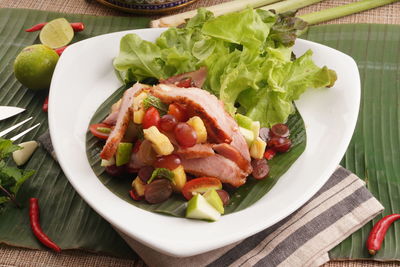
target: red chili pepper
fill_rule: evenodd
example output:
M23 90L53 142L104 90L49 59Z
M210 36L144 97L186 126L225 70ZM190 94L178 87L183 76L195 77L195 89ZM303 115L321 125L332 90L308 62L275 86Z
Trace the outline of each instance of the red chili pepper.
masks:
M30 211L29 209L30 222L31 228L34 234L40 242L44 245L48 247L56 252L60 252L61 248L56 244L42 231L39 220L39 208L38 199L36 198L30 198Z
M366 244L368 250L371 255L375 255L380 248L385 237L385 235L388 229L393 222L400 219L400 214L392 214L384 217L375 224L371 230L368 237Z
M24 30L27 32L33 32L41 30L47 23L47 22L43 23L40 23L33 26L30 28Z
M44 102L42 106L42 110L45 112L48 112L48 97L46 97Z
M63 52L68 46L65 46L55 49L54 50L60 57Z
M85 29L85 25L84 24L80 22L75 22L77 23L70 23L71 26L75 32L79 32L84 30ZM40 23L33 26L30 28L24 30L27 32L33 32L41 30L47 23L47 22L43 23Z
M139 201L143 199L143 197L137 195L135 191L134 190L130 190L129 193L132 199L136 201Z
M81 22L77 22L75 23L70 23L71 26L75 32L79 32L84 30L85 29L85 25Z
M275 156L276 152L275 150L271 149L267 149L264 154L264 157L268 160L270 160Z

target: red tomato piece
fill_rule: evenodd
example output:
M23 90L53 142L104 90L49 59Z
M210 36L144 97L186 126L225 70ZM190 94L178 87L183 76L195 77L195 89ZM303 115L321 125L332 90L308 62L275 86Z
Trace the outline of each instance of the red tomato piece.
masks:
M104 123L100 123L98 124L93 124L89 126L89 129L92 134L98 138L106 140L106 138L107 140L112 129L112 126L109 125ZM99 130L99 128L102 129L110 129L110 132L107 133L107 132Z
M188 120L188 118L185 110L181 105L174 103L172 104L170 104L168 109L168 113L176 118L178 122L184 122Z
M143 197L137 195L137 194L134 190L130 190L129 193L131 198L136 201L139 201L143 199Z
M143 118L142 126L144 130L153 126L154 126L158 127L160 120L160 116L158 110L154 107L150 107L146 112Z
M267 149L264 154L264 157L268 160L270 160L275 156L276 152L274 149Z
M42 110L45 112L48 112L48 97L46 97L44 102L42 106Z
M185 78L180 81L176 84L177 87L181 87L186 88L192 87L192 78L188 77L189 78Z
M222 184L220 180L216 178L212 177L199 177L201 178L196 178L189 181L185 184L182 190L182 193L184 197L188 200L189 200L197 193L204 193L211 189L219 190L222 189Z

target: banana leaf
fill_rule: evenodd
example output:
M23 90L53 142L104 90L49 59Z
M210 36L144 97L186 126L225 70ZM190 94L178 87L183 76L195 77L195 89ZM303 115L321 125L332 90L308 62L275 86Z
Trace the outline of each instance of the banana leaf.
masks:
M381 249L375 256L370 256L365 246L366 240L373 224L386 215L400 212L400 95L400 26L394 25L353 24L349 25L323 25L312 28L304 38L333 47L350 55L354 58L360 71L362 86L362 95L360 111L357 126L351 142L341 164L365 180L367 187L378 200L382 203L385 208L384 212L348 238L330 252L331 259L365 259L388 260L400 260L400 223L394 223L387 233Z
M330 252L331 259L359 259L400 260L400 224L396 223L389 229L381 251L374 257L368 256L364 244L373 223L385 215L400 211L400 166L398 162L400 158L400 123L400 26L392 25L350 24L313 26L303 38L325 44L348 54L355 59L360 70L362 81L362 99L358 124L351 143L342 163L347 168L365 180L369 189L381 202L386 208L383 213ZM63 249L82 249L100 252L122 257L134 257L136 256L110 226L87 205L73 189L57 163L40 147L24 168L36 170L36 174L23 185L17 198L23 207L18 210L10 204L0 216L0 242L16 246L38 249L45 249L35 238L30 231L27 205L29 197L39 197L42 227ZM147 27L149 19L132 17L126 18L65 14L41 11L18 9L0 9L0 105L11 105L27 108L25 112L13 118L0 122L0 131L30 116L35 116L23 129L41 121L41 126L24 137L20 142L38 138L48 127L46 114L41 112L41 106L47 93L35 93L20 85L13 76L12 63L19 51L24 47L38 42L38 33L26 33L22 30L35 24L59 17L64 17L71 21L83 21L86 25L85 31L75 34L74 41L109 32ZM21 130L11 133L8 137Z
M225 214L241 210L250 206L266 194L283 174L285 173L305 149L306 141L306 133L304 123L299 113L296 111L289 119L287 124L291 132L292 148L287 152L283 154L279 154L269 161L270 173L268 178L261 180L257 180L250 176L246 184L235 190L230 190L231 199L229 205L225 207ZM86 153L90 164L94 172L105 186L116 195L128 202L147 211L162 213L178 217L185 217L186 203L188 202L179 194L175 194L165 202L158 204L149 204L144 201L133 201L127 192L131 189L132 177L126 178L119 178L113 177L104 171L104 167L100 167L100 160L99 153L104 145L104 141L96 138L89 131L86 136ZM121 98L123 93L128 87L123 85L107 99L98 109L92 118L90 123L93 124L101 122L109 112L112 104L116 102Z
M92 210L73 189L59 166L43 148L39 148L23 168L36 170L35 174L23 185L18 194L17 200L23 208L18 209L9 203L0 214L0 244L7 244L15 246L37 249L45 249L33 235L30 229L28 211L29 197L35 197L39 198L41 222L43 230L63 249L82 249L95 252L100 252L121 257L132 258L137 257L110 225ZM19 115L0 122L0 130L4 129L31 116L33 119L7 136L8 138L37 123L42 124L37 128L18 141L21 142L36 139L48 129L47 114L40 109L48 92L34 92L22 86L15 78L13 72L13 62L18 53L25 47L39 42L38 38L39 32L28 33L23 30L41 22L49 21L55 18L63 17L72 22L84 22L87 28L82 32L76 33L73 42L101 34L116 31L147 27L149 19L145 18L100 17L74 14L68 14L20 9L0 9L0 105L16 106L28 109Z

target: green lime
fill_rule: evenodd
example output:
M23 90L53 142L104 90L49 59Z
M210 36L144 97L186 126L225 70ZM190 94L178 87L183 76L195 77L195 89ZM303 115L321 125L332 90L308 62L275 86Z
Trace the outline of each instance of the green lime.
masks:
M29 46L23 49L17 57L14 62L14 73L18 81L28 88L35 90L48 89L50 85L51 79L56 65L59 58L58 54L50 48L43 45L37 44L35 45Z
M39 36L41 43L53 49L62 47L68 45L72 40L74 36L74 32L69 22L64 18L58 18L47 23L42 29Z

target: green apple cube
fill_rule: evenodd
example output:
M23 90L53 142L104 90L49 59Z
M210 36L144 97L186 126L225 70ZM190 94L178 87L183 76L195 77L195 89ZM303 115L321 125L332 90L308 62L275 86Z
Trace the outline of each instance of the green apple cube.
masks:
M116 166L121 166L129 162L131 156L133 144L132 143L128 143L120 142L117 149L116 160Z
M237 113L239 114L235 114L235 119L239 126L249 130L251 130L253 126L253 120L250 118L244 115Z
M188 218L205 220L212 221L216 221L220 218L221 214L200 194L197 194L194 196L189 200L186 212L186 217Z
M239 127L239 130L240 132L244 137L249 148L252 144L255 138L254 135L253 131L242 127Z
M219 213L224 214L224 208L223 203L219 195L215 189L211 189L207 191L203 196Z

